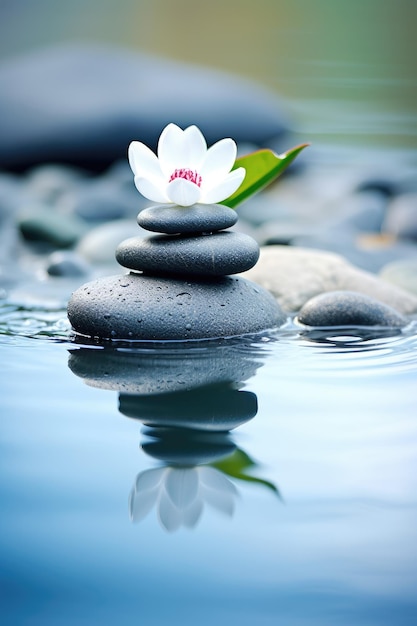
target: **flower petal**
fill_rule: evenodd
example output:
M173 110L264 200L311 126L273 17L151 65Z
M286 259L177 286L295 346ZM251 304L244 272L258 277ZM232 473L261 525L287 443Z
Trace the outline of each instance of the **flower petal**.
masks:
M144 144L134 140L129 146L128 151L128 157L130 166L135 176L138 176L144 178L154 178L162 175L160 165L157 156Z
M204 502L219 511L229 516L233 515L235 507L235 500L233 494L227 492L219 491L203 486L201 488L201 496Z
M158 516L161 524L167 531L172 532L179 528L182 522L182 517L181 512L177 509L168 496L164 490L161 494L161 496L158 507Z
M176 125L170 122L164 129L161 134L159 139L157 152L161 169L168 180L170 176L177 168L181 167L178 163L178 154L182 145L184 131Z
M155 202L161 203L165 203L170 202L169 198L165 192L166 185L163 179L161 181L135 176L134 181L136 187L141 194L145 197Z
M192 528L196 526L202 514L203 510L203 502L199 497L183 512L183 524L188 528Z
M168 180L175 169L185 168L189 168L193 170L199 170L206 154L207 146L205 139L200 130L194 125L189 127L183 131L174 124L170 124L162 131L158 144L158 156L161 169Z
M173 503L179 510L183 510L189 507L197 496L199 482L196 468L171 468L165 480L165 488L168 495Z
M170 202L172 202L180 206L190 206L200 201L201 191L197 185L183 178L176 178L167 185L166 192Z
M152 490L152 489L137 493L134 487L132 489L129 498L129 508L130 518L132 522L136 523L144 519L156 503L158 498L159 491L158 488Z
M202 133L198 127L193 125L185 129L183 137L184 137L184 152L185 150L184 158L186 161L182 167L187 167L193 170L197 170L199 172L205 159L207 151L207 146L206 141Z
M208 204L220 202L233 194L240 186L244 179L246 172L244 168L239 168L229 173L226 177L222 179L216 184L210 188L206 189L202 183L200 203Z
M139 473L136 478L135 484L135 488L138 492L147 490L157 488L161 482L163 477L166 472L166 467L159 467L157 468L153 468Z
M208 466L199 466L198 470L200 482L204 486L217 491L228 492L234 495L238 495L238 491L235 485L221 472L215 468Z
M234 510L235 503L235 499L238 494L236 487L226 476L214 468L207 466L198 467L200 480L200 492L202 500L220 511L228 515L232 515Z
M203 180L203 184L206 184L206 180L212 182L212 178L222 178L230 172L236 159L237 151L236 143L231 138L226 138L216 143L209 148L206 154L201 170L200 174Z

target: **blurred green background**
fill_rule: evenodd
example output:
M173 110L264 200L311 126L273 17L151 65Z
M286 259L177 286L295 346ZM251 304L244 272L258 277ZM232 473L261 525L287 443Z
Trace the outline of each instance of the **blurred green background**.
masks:
M55 0L0 0L0 58L4 59L52 44L77 41L107 43L181 60L220 68L256 79L285 98L302 139L397 148L412 149L416 147L417 123L417 39L415 32L417 21L417 0L211 0L204 2L185 0L72 0L66 3Z

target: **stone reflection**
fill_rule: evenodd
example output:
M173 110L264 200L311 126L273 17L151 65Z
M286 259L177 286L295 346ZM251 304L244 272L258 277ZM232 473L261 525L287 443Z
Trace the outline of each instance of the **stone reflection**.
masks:
M154 507L161 525L168 531L173 531L182 526L192 528L198 523L205 508L212 508L225 515L232 516L239 491L229 477L244 470L241 459L250 459L244 453L236 448L229 431L254 417L257 411L257 396L250 392L233 389L229 383L207 386L185 392L178 392L148 396L120 395L120 411L127 416L141 420L146 426L141 446L146 453L164 464L164 466L139 473L130 494L129 503L130 518L134 522L140 522ZM253 464L252 460L243 462L244 466Z
M237 448L229 431L254 418L257 412L257 399L254 393L240 389L243 383L251 377L262 364L262 352L247 342L238 341L211 345L168 346L157 348L128 349L81 347L70 352L69 368L89 385L119 392L119 410L125 416L138 420L144 425L141 446L144 452L160 463L159 467L144 470L137 475L129 497L129 512L132 522L141 522L154 508L162 527L171 533L181 527L194 528L207 507L232 517L238 493L234 480L244 480L263 485L279 495L275 485L252 474L256 464L245 452Z
M398 328L385 328L357 327L353 328L347 327L338 327L334 328L320 328L304 330L300 333L300 337L310 342L317 344L324 344L340 348L351 348L359 345L363 348L363 343L388 338L395 337L402 334L402 330Z

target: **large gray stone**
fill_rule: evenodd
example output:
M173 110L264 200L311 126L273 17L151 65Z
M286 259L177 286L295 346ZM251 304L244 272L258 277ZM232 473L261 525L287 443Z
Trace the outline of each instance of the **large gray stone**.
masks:
M154 148L163 127L171 121L183 127L196 123L201 129L210 144L228 135L237 141L266 145L285 133L280 99L256 83L219 71L104 46L70 45L48 49L19 58L5 61L0 65L0 168L22 170L38 163L53 162L72 164L98 170L121 158L126 158L127 145L133 140L139 140Z
M337 290L348 290L362 293L391 306L402 314L409 314L417 312L417 297L396 286L390 284L365 271L359 269L347 262L342 256L332 253L309 249L284 246L269 246L261 248L259 260L255 267L243 275L261 285L273 293L284 310L291 312L299 311L305 302L314 296L325 292Z
M119 339L151 341L156 340L179 340L227 337L259 332L282 325L286 318L272 296L260 287L242 278L226 277L203 281L157 278L134 273L123 276L115 276L99 279L84 285L74 292L68 304L68 316L74 330L82 335L104 339Z
M116 251L116 259L121 265L130 269L144 271L151 273L161 273L175 275L186 275L219 276L239 273L253 267L259 258L259 248L257 243L249 236L239 233L221 231L215 234L194 236L179 236L159 235L143 239L134 237L121 242Z

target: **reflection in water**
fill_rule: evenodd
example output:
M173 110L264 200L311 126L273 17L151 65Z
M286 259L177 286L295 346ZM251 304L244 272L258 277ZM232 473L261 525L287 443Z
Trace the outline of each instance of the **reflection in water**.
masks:
M310 378L314 375L322 385L323 380L346 378L361 378L365 381L369 381L370 377L379 376L384 373L394 380L394 375L402 375L405 371L415 372L417 364L417 345L416 322L412 321L405 329L359 327L353 328L342 327L306 329L299 333L297 344L302 351L302 358L297 360L297 371L300 377L307 371ZM288 354L293 346L291 336L288 342Z
M233 514L237 490L233 483L220 471L210 466L204 465L193 467L183 467L167 466L146 470L138 474L129 498L130 517L133 522L139 522L156 506L160 523L167 531L173 531L182 526L192 528L197 524L202 514L204 506L208 505L229 516Z
M134 522L142 521L154 507L161 525L166 531L173 531L181 527L194 528L207 506L228 516L233 514L238 491L231 478L262 485L279 495L275 485L251 474L256 464L246 453L236 447L230 435L231 430L252 419L257 414L257 399L254 393L238 389L243 382L252 376L262 363L259 350L247 342L188 345L136 350L81 348L70 351L69 368L91 386L119 391L119 409L122 414L141 421L145 425L142 449L164 465L140 472L137 476L129 497L130 518Z
M133 349L126 347L114 348L82 347L70 351L69 368L90 386L132 394L149 395L188 390L218 383L233 383L236 387L253 376L265 357L263 352L248 340L190 342L183 344L176 342L159 346L142 344L142 348Z
M180 428L219 432L227 432L253 418L257 412L257 399L254 393L234 389L232 382L214 385L207 385L193 390L151 395L141 395L119 394L120 412L127 416L140 419L145 425L156 427Z
M342 348L350 348L353 346L360 346L361 350L365 350L366 346L365 342L400 336L404 332L399 328L372 327L366 326L348 327L317 328L300 331L300 337L312 342L319 343Z

